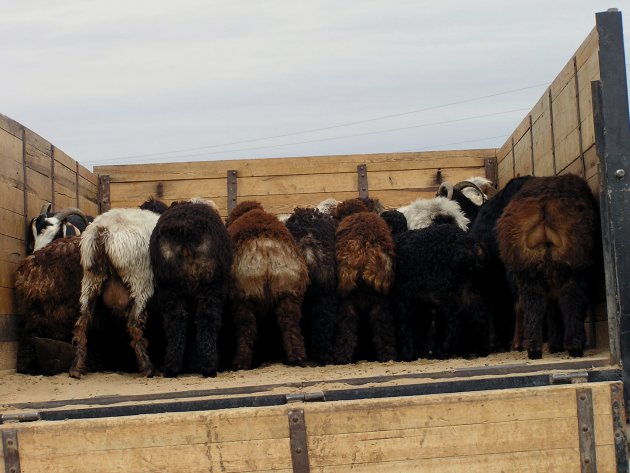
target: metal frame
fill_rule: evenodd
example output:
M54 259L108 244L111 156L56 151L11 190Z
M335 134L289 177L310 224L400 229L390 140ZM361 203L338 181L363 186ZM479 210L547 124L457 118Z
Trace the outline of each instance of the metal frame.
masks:
M630 233L630 136L626 73L621 12L611 10L596 14L596 26L599 37L600 80L592 83L596 146L599 162L600 190L600 204L605 275L611 363L622 365L626 407L630 398L630 243L628 237Z

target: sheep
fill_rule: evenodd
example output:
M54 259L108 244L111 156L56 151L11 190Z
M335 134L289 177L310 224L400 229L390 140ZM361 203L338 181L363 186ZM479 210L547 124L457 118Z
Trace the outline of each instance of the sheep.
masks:
M508 272L514 277L518 296L517 305L517 319L514 344L518 348L524 344L530 359L542 358L543 326L547 314L547 323L550 328L549 349L553 352L565 349L570 356L579 357L583 355L585 336L583 323L589 306L588 277L596 261L596 252L598 245L598 217L594 198L586 182L576 175L568 174L554 177L534 177L527 181L506 207L497 224L497 231L500 256ZM557 320L555 306L559 309L561 319Z
M71 343L73 328L79 313L79 297L82 274L79 249L80 237L73 236L54 240L23 260L18 267L15 274L16 295L21 309L22 318L17 357L17 372L27 374L55 374L68 369L71 360L55 357L55 362L49 361L49 369L42 370L36 352L36 338L46 338Z
M408 361L429 356L442 358L455 355L485 355L489 351L486 307L483 300L478 283L479 277L484 265L484 251L477 241L455 225L437 223L419 230L407 230L404 215L394 209L380 214L392 231L396 252L395 280L392 290L392 297L401 359Z
M306 359L304 340L300 328L301 306L308 282L308 271L306 263L288 229L272 214L265 212L261 204L254 201L240 202L230 213L227 222L227 230L233 245L233 262L230 277L230 306L236 334L236 351L233 364L234 369L251 369L255 355L266 361L272 361L275 338L279 330L287 362L291 364L303 364Z
M398 208L399 211L405 215L410 230L425 228L436 223L454 223L460 228L466 232L470 221L461 209L457 202L450 200L445 197L435 197L431 199L424 199L420 198L405 206Z
M287 220L285 224L293 236L305 259L308 268L309 282L302 306L302 328L306 346L308 358L321 364L329 364L334 362L333 345L337 314L338 298L336 293L337 281L335 254L335 234L337 223L332 217L317 210L297 207Z
M68 236L79 236L93 218L86 216L82 210L74 207L65 208L58 212L54 213L51 212L52 204L48 203L41 208L40 215L31 219L29 223L29 231L27 234L27 249L29 254L42 248L55 239Z
M75 325L73 341L76 351L76 355L69 372L70 376L79 378L86 372L87 342L87 331L94 314L96 304L101 294L107 294L110 299L115 302L115 312L120 313L125 320L140 371L143 375L149 377L155 375L155 369L147 353L147 339L143 336L147 317L146 306L154 290L154 281L150 263L149 244L151 233L160 215L152 211L137 208L111 209L96 217L90 226L82 233L80 248L83 271L80 301L80 315Z
M490 312L490 344L492 350L508 350L513 346L514 324L515 319L514 310L514 284L508 281L504 265L500 257L496 229L496 225L505 208L531 176L525 176L510 180L507 184L482 206L469 231L470 235L478 240L485 250L486 254L486 264L484 274L481 279L482 291Z
M340 202L333 198L328 198L318 204L315 208L324 214L331 214Z
M218 364L217 339L222 320L222 312L228 289L229 273L232 261L231 242L213 201L197 200L173 203L160 217L151 235L149 247L152 268L154 274L157 300L162 314L167 342L164 366L164 376L172 378L183 371L185 349L196 354L197 369L205 376L216 377ZM188 334L194 334L194 340L187 339Z
M363 357L372 358L370 351L375 351L377 361L389 361L397 358L395 330L388 297L394 276L394 243L388 227L383 219L369 210L365 203L356 198L340 203L333 213L340 222L335 235L336 241L336 255L338 279L338 292L340 299L338 326L334 349L336 362L346 364ZM366 337L360 336L361 319L367 317L370 328L371 347L364 347L367 343ZM367 356L361 354L366 349Z
M470 227L476 218L481 207L487 200L486 194L472 181L462 181L454 185L447 182L442 182L435 196L444 197L457 202L461 210L469 221L468 227ZM476 197L470 197L474 193Z

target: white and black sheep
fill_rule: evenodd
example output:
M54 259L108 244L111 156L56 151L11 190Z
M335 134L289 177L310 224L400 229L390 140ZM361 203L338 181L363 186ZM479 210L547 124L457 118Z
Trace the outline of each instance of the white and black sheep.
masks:
M42 208L38 216L31 219L29 223L29 231L27 235L27 250L31 253L42 248L55 239L70 236L79 236L93 218L88 216L80 209L73 207L66 208L54 213L51 210L53 205L47 202Z
M77 379L85 373L88 341L88 328L92 320L99 297L125 320L140 371L144 376L154 376L155 370L147 352L147 342L144 333L147 317L146 306L154 291L154 280L149 257L149 243L151 234L160 215L150 210L131 208L113 209L96 217L82 234L80 248L83 271L80 301L80 314L75 326L73 341L76 351L76 355L69 374Z

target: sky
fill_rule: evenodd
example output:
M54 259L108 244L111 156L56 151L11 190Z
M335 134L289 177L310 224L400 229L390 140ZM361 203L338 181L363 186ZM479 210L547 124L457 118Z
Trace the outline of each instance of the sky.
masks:
M629 0L608 4L598 1L493 1L313 0L309 1L181 0L169 2L139 0L24 0L4 7L0 20L0 85L0 112L32 129L89 169L97 165L421 151L500 147L542 94L595 25L595 12L630 6Z

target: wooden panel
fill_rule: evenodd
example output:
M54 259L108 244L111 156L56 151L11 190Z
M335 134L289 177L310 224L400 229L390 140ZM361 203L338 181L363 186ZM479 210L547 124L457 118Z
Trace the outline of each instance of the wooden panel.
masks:
M580 147L579 140L576 95L575 83L572 79L564 88L553 101L552 109L553 111L553 124L556 164L556 170L559 171L563 169L577 157L580 155Z
M596 50L586 61L584 65L578 71L579 97L581 116L582 139L585 150L595 143L594 129L593 112L591 89L591 82L600 79L599 64L599 57Z
M23 190L17 188L0 180L0 208L22 215L24 206L23 199Z
M535 175L540 176L549 176L554 175L553 143L551 123L551 115L547 96L542 98L540 102L541 106L540 115L532 124L533 142L534 166Z
M498 184L500 188L504 186L508 181L514 177L514 161L513 154L510 150L510 153L506 155L504 159L498 163Z
M16 188L22 191L23 187L23 178L24 174L23 167L22 163L11 160L7 160L2 162L2 174L0 177L0 182Z
M94 168L96 174L111 176L111 182L130 182L156 180L162 181L192 179L226 178L227 171L233 169L237 170L239 179L245 177L282 176L298 174L333 174L347 172L356 172L356 165L364 163L368 164L368 172L380 170L430 169L453 167L476 167L483 166L483 159L495 156L495 149L444 151L428 152L352 155L246 160L214 161L181 163L99 166Z
M12 119L0 113L0 129L5 131L21 139L24 127L20 124Z
M425 471L440 472L465 471L474 473L508 471L579 471L578 431L575 385L370 400L302 404L305 414L311 471ZM55 422L38 422L0 426L0 430L18 428L22 466L24 471L108 472L113 471L220 471L224 472L291 471L287 416L288 406L150 415ZM592 389L598 471L615 471L614 445L610 399L610 383L595 383L587 386Z
M9 315L17 313L17 304L15 296L15 291L11 288L0 287L0 315Z
M25 236L25 229L23 216L8 210L0 209L0 235L3 235L17 239L23 240Z
M0 374L7 374L15 371L16 366L17 352L17 342L12 342L0 342Z
M515 172L517 176L521 176L532 175L533 171L532 162L531 130L527 130L518 143L515 143L514 150Z

